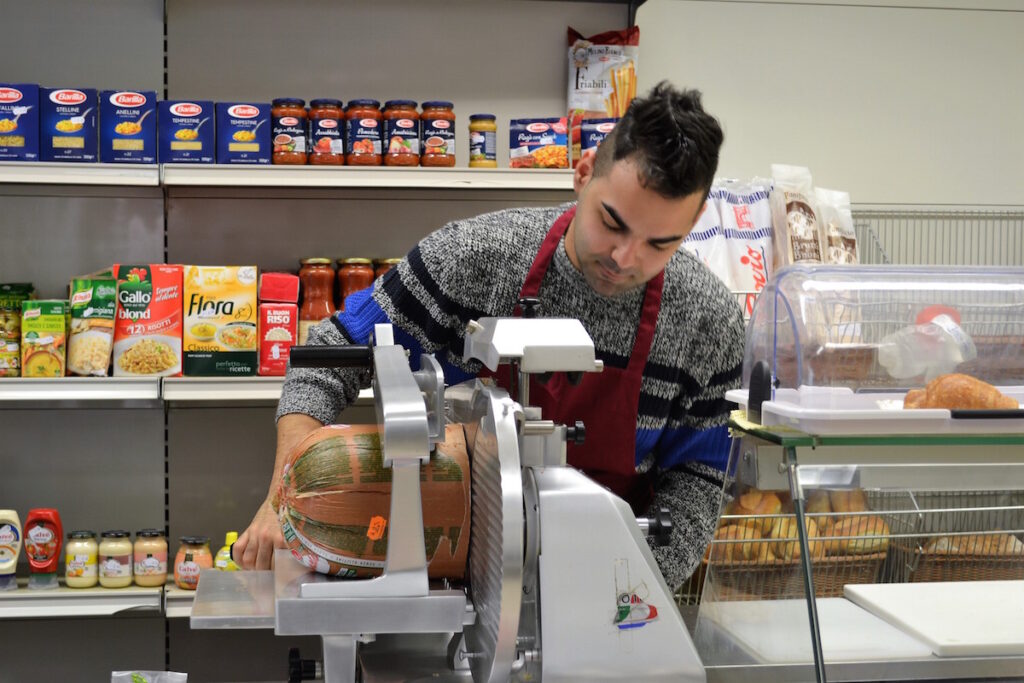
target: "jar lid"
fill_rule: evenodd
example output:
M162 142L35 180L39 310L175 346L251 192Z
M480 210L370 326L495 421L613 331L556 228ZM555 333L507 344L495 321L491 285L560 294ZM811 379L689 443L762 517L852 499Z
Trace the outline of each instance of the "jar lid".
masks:
M126 538L130 537L130 532L123 530L106 530L101 533L102 538Z
M400 258L387 258L385 259L380 259L376 262L380 264L392 265L396 265L400 263L404 259Z
M181 544L194 545L206 545L209 541L208 537L200 536L184 536L180 537Z
M414 108L417 106L417 102L412 100L389 100L391 101L386 101L384 105L385 109L393 107L410 107Z
M469 116L469 121L484 120L495 120L496 116L492 114L482 113L474 114Z
M349 108L356 106L369 106L377 108L381 107L380 106L380 102L376 100L372 99L357 99L353 100L350 100L348 107Z
M313 258L309 258L301 259L300 262L303 265L332 265L332 260L328 258L322 257L315 257Z
M76 530L68 533L68 539L94 539L96 535L94 531L88 530Z
M157 529L148 528L150 529L144 529L137 531L136 536L139 537L151 538L158 537L163 537L163 532Z
M347 265L359 265L363 264L372 265L373 262L372 259L366 258L346 258L342 259L339 259L339 263Z
M331 106L341 108L343 103L341 100L333 99L315 99L310 101L310 106L315 108L316 107L322 107Z
M423 109L434 108L445 108L450 109L454 107L453 103L448 101L428 101L423 103Z
M278 98L272 100L272 106L284 106L288 105L299 106L305 106L305 102L303 99L295 98Z

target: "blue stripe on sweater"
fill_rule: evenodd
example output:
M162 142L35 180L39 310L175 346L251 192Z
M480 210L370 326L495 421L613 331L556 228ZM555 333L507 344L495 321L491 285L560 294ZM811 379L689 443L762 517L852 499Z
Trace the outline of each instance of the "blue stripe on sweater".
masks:
M723 471L727 468L730 446L730 442L727 425L702 430L697 430L690 428L668 429L663 431L645 430L637 430L637 465L643 460L643 456L653 449L657 454L657 467L666 470L676 468L689 462L699 462Z

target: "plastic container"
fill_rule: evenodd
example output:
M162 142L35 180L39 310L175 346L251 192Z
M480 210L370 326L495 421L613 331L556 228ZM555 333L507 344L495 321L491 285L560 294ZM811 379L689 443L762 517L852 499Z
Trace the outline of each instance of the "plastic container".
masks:
M134 581L136 585L147 587L162 586L166 581L168 570L167 566L168 546L162 531L155 529L144 529L136 532L136 538L133 548L133 569Z
M231 547L237 541L238 533L234 531L231 531L226 534L224 546L219 549L215 557L214 564L215 568L222 571L237 571L240 569L231 556Z
M95 532L88 530L77 530L68 533L68 542L65 549L65 584L71 588L87 588L95 586L98 581L98 548Z
M59 514L55 508L37 508L30 510L24 526L25 552L29 562L30 575L28 587L32 589L54 589L58 587L57 570L63 542L63 529Z
M469 116L469 168L497 168L496 153L497 124L495 114L474 114Z
M99 547L99 584L106 588L122 588L132 585L132 558L133 550L129 532L122 530L110 530L102 532Z
M5 509L0 511L0 591L15 590L17 586L15 573L22 542L22 529L19 516L15 510Z

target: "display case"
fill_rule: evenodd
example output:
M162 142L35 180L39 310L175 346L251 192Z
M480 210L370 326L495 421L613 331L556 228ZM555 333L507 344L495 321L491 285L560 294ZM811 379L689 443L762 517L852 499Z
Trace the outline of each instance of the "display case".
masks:
M1024 675L1024 635L1015 616L1024 606L1024 409L1024 269L797 266L780 271L760 296L748 326L743 388L728 395L741 406L730 419L733 441L720 526L698 572L702 588L694 638L711 681L772 680L892 680L1021 679ZM968 385L999 398L995 407L979 408L973 396L955 392L955 402L928 393L930 409L904 408L908 393L941 386L950 372L993 385Z

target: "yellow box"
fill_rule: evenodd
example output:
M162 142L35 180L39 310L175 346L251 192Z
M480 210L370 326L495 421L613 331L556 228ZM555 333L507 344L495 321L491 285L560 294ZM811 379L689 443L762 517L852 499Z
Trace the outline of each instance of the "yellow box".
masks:
M257 309L257 268L253 266L185 266L184 278L183 333L184 375L189 376L239 376L256 375L258 362Z

